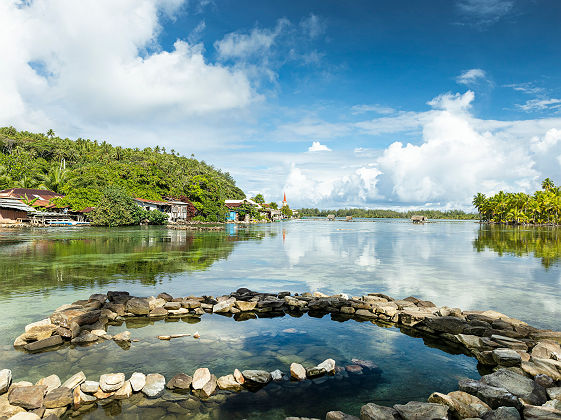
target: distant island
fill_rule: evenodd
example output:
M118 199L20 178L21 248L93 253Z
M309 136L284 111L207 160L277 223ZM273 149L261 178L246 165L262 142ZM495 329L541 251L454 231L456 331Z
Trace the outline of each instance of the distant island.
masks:
M532 195L524 193L507 193L500 191L495 195L488 197L481 193L477 193L473 199L473 204L478 211L481 220L488 223L522 225L559 225L561 221L561 188L556 186L550 178L546 178L542 183L542 190L538 190Z
M333 210L322 210L315 208L304 208L298 210L300 217L326 217L330 215L337 217L370 218L397 218L410 219L415 215L424 216L429 219L442 219L465 220L477 220L479 216L475 213L468 213L461 210L448 210L444 211L436 210L418 210L402 212L393 210L379 209L370 209L352 208Z

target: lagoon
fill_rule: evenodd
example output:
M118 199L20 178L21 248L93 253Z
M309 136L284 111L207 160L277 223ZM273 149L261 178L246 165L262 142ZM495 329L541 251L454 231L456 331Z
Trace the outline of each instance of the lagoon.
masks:
M261 395L244 393L219 406L203 404L196 413L213 418L279 418L289 415L322 417L329 410L339 409L356 415L362 404L372 402L389 405L415 399L424 401L431 391L447 392L455 389L458 378L479 376L475 360L462 354L452 354L401 333L398 329L351 321L343 323L306 316L240 321L217 315L205 315L198 323L161 321L109 327L110 334L128 329L139 341L126 352L110 341L89 347L68 347L56 352L28 354L13 350L12 342L28 323L44 318L57 306L110 290L126 290L137 296L150 296L165 291L176 296L225 294L242 287L268 292L286 291L361 294L378 291L398 298L412 295L438 304L465 309L494 309L539 327L558 329L561 266L558 229L481 226L474 222L441 221L416 226L405 220L339 221L332 222L304 220L246 227L230 225L220 232L179 231L153 227L110 229L84 228L61 228L0 231L0 307L4 318L0 326L1 367L12 368L16 379L33 381L56 371L63 379L81 369L90 377L113 370L129 374L136 370L172 375L183 370L191 374L197 367L208 366L215 375L229 374L234 368L279 369L286 371L292 360L311 365L331 356L341 365L353 358L373 360L380 368L371 374L297 386L287 381ZM158 418L158 407L150 407L152 414L124 403L122 407L99 409L83 414L83 418L140 416ZM201 341L185 338L169 342L158 341L156 335L200 331Z

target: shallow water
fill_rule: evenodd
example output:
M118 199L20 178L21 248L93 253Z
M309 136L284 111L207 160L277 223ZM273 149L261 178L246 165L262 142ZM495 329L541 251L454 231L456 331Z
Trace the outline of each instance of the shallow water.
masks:
M356 222L299 221L241 228L229 225L224 232L203 232L169 231L164 228L130 228L124 229L64 228L0 231L0 309L4 317L0 327L1 368L11 367L17 380L34 380L57 371L63 380L80 369L93 378L106 371L159 372L168 377L182 371L192 373L197 367L208 366L217 376L232 372L234 368L282 369L285 373L293 360L310 366L331 356L340 366L355 358L373 360L380 368L374 373L353 377L335 377L300 385L284 381L255 394L241 393L220 404L212 398L194 411L204 418L282 418L286 415L323 417L328 409L340 409L356 415L363 402L392 404L413 399L423 400L433 391L449 392L460 377L478 377L475 360L463 355L454 355L425 345L421 339L410 337L393 328L383 328L368 322L335 322L329 318L293 317L253 319L243 322L217 315L204 315L199 323L191 319L109 327L109 334L127 329L139 340L127 352L111 342L33 355L15 351L11 344L27 323L43 318L58 306L108 290L128 290L131 294L147 296L166 291L176 296L228 293L242 286L261 291L316 291L356 295L379 291L397 298L412 295L443 305L465 309L495 309L540 327L558 329L560 287L560 238L558 229L481 227L474 222L442 222L414 225L400 219ZM102 418L105 414L121 418L160 418L162 407L135 407L126 402L84 414L84 418ZM201 341L187 337L162 343L156 335L200 331ZM171 419L174 411L164 411Z

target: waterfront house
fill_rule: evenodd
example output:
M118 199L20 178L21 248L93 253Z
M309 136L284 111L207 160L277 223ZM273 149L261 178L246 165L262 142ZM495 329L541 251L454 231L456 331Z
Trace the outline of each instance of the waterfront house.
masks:
M186 202L173 199L169 199L165 201L143 199L141 198L134 198L135 203L139 206L150 211L157 210L167 215L169 222L173 222L175 223L189 220L189 213L188 208L193 204Z
M226 218L226 220L232 222L241 221L239 213L240 207L244 204L249 204L255 207L259 211L261 211L262 207L261 205L257 203L250 199L244 199L242 200L225 200L225 205L228 211ZM249 222L249 218L247 214L243 221Z
M29 215L34 213L37 211L35 209L21 202L18 198L12 197L5 193L0 193L0 224L14 223L21 222L29 220Z
M67 213L69 207L65 206L58 206L52 201L56 198L61 198L65 196L50 190L40 189L18 188L12 188L1 191L0 192L8 197L15 198L19 200L28 200L29 202L33 202L33 207L58 213Z

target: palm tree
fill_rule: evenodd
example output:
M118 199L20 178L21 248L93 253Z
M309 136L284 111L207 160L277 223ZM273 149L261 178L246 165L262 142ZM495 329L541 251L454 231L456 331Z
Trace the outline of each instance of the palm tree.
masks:
M53 129L49 129L46 134L47 136L47 137L51 138L55 136L55 133Z
M53 168L46 174L42 174L40 177L41 182L40 187L46 189L54 191L59 192L63 185L66 181L68 177L68 172L65 166L64 158L58 167Z
M545 179L544 180L542 183L542 189L546 191L549 191L555 187L555 186L552 180L549 177Z
M480 221L482 218L482 210L486 200L486 198L485 194L479 193L477 193L474 197L472 203L477 210L479 214L480 218Z
M34 188L38 186L38 182L35 178L25 175L23 177L13 183L14 187L19 188Z

